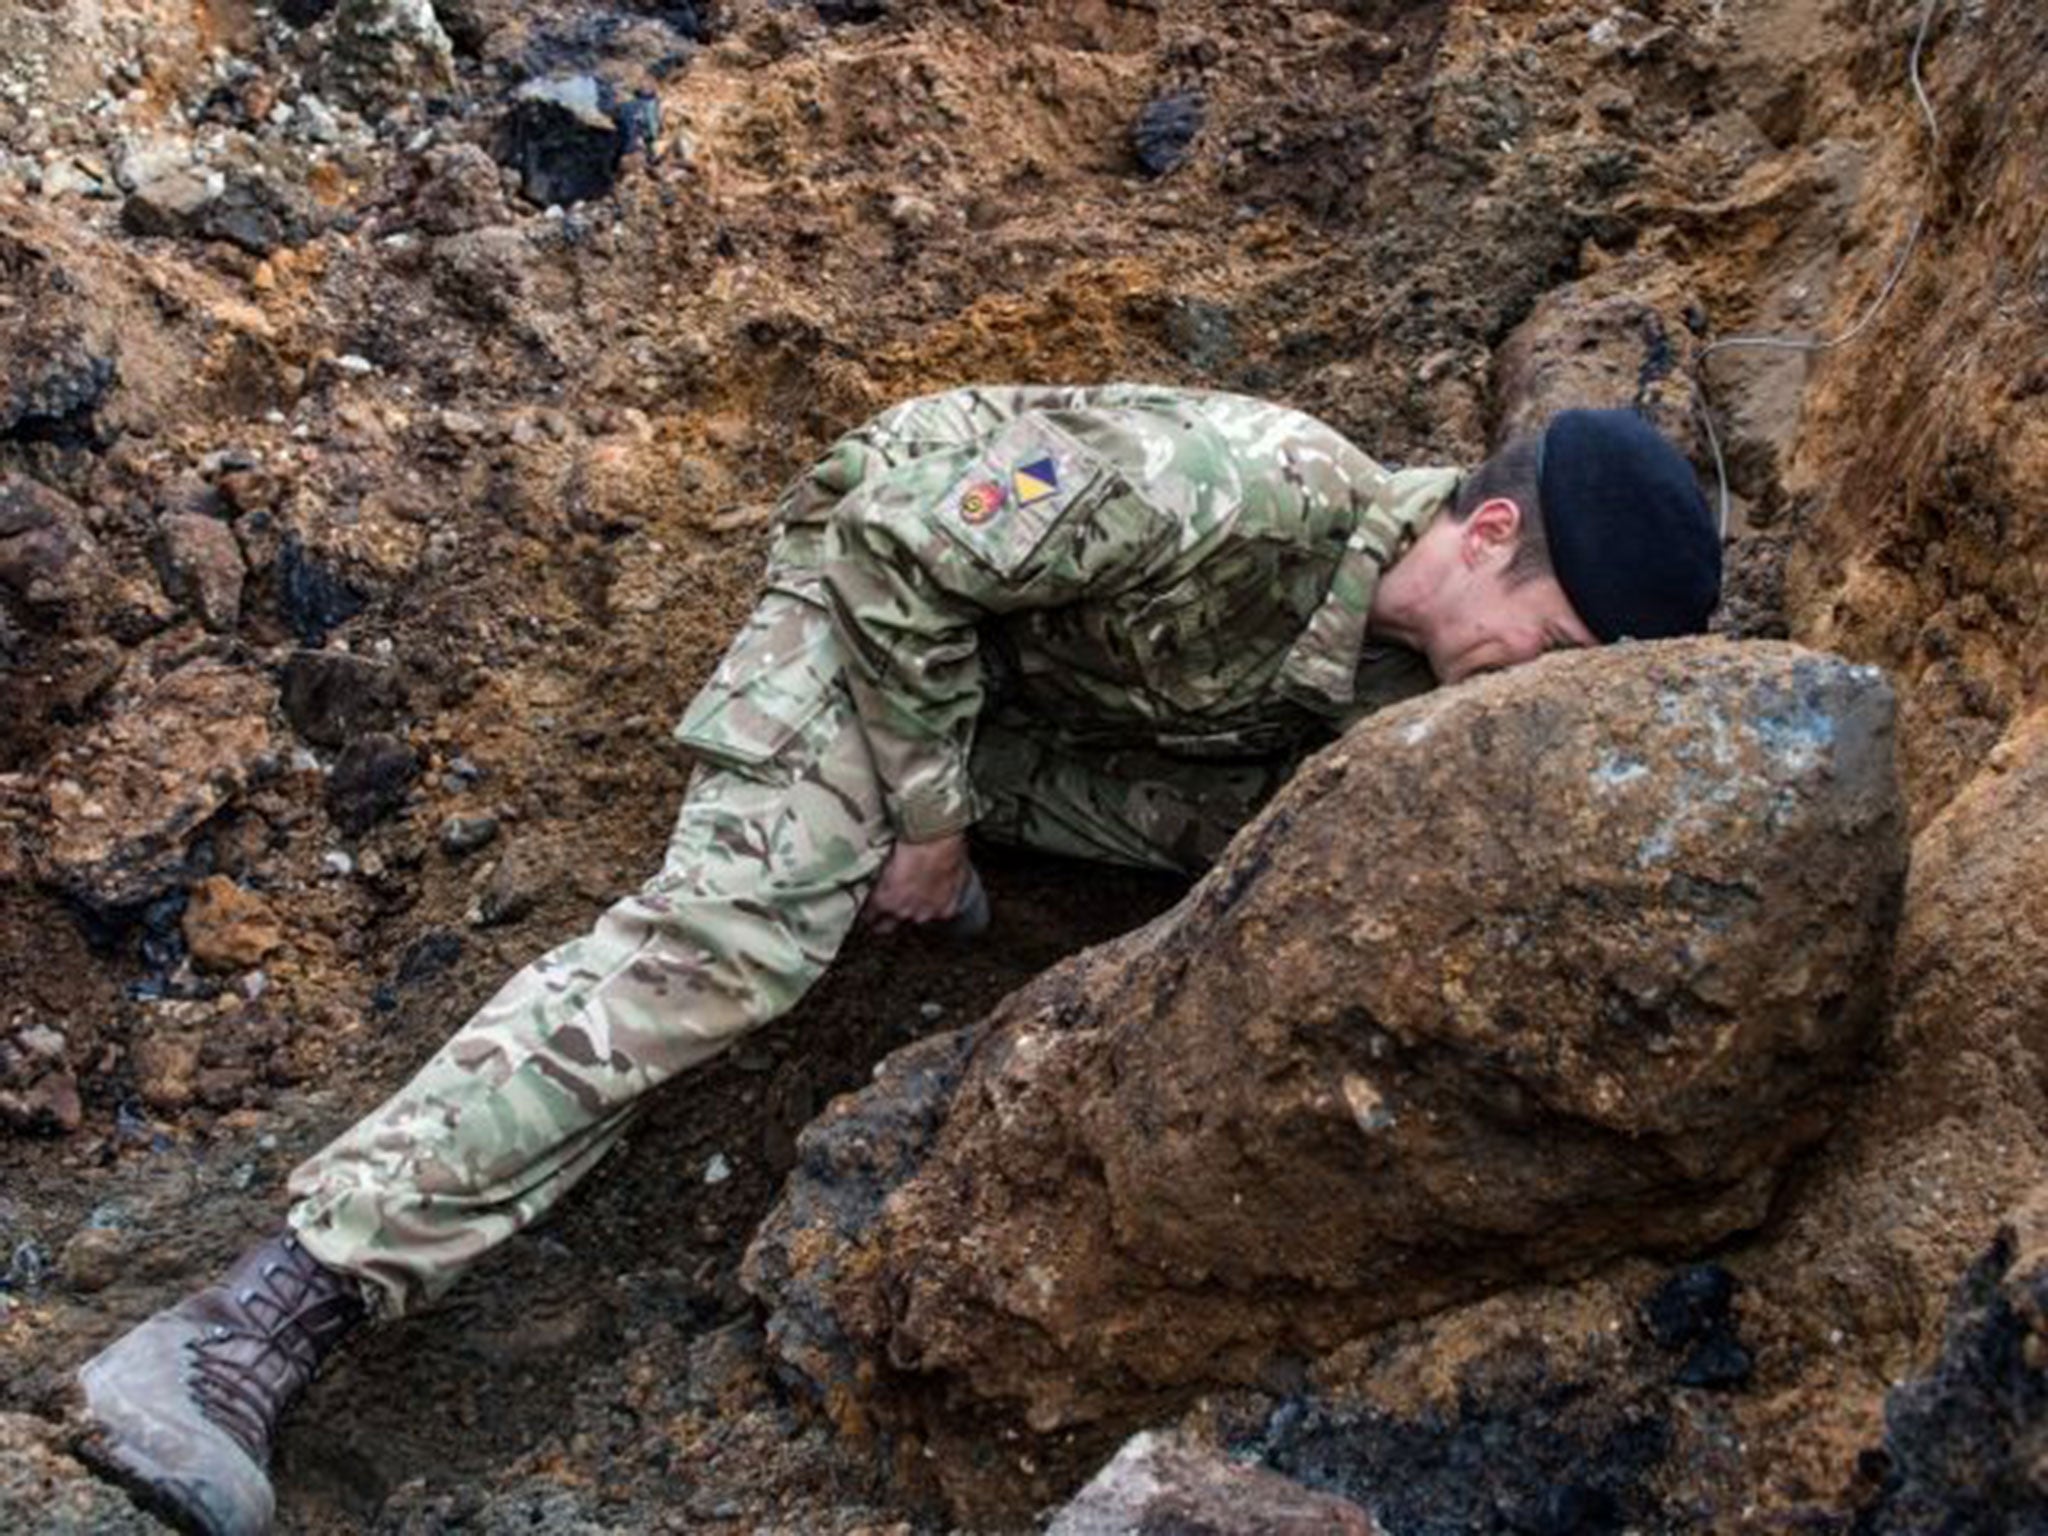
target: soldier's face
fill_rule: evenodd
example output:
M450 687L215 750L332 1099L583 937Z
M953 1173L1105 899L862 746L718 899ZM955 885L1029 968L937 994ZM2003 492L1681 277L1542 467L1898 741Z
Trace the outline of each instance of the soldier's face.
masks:
M1458 544L1453 572L1439 590L1434 623L1425 637L1424 651L1439 681L1449 684L1480 673L1522 664L1552 650L1599 644L1581 619L1554 576L1513 577L1509 570L1519 538L1520 512L1511 500L1483 503L1463 525L1453 525Z
M1426 648L1429 662L1441 683L1453 683L1477 674L1521 664L1552 650L1597 645L1597 639L1585 626L1554 577L1545 575L1510 583L1503 572L1489 572L1475 578L1460 601L1450 606Z

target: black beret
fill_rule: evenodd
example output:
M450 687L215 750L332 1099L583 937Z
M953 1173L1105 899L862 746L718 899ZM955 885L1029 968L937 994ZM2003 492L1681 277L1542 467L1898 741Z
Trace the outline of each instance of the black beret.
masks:
M1542 437L1538 476L1541 511L1556 577L1584 623L1602 641L1663 638L1701 632L1718 599L1722 567L1721 539L1688 460L1633 411L1573 409L1552 418Z

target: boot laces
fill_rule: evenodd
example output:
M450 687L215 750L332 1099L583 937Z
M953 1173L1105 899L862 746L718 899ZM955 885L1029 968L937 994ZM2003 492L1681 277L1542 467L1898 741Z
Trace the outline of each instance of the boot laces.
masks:
M222 1290L239 1322L212 1321L185 1345L194 1362L189 1387L201 1410L235 1440L259 1465L266 1466L278 1419L311 1380L329 1349L364 1316L365 1306L353 1286L319 1266L291 1240L282 1246L288 1257L267 1259L249 1276L232 1275Z

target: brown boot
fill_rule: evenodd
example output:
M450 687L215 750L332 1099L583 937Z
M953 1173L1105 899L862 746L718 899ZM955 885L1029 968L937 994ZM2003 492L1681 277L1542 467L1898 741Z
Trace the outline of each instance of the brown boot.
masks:
M189 1531L209 1536L259 1536L270 1528L275 1503L267 1472L276 1425L337 1343L363 1320L367 1311L359 1281L320 1266L290 1233L282 1233L251 1250L218 1282L138 1325L85 1365L79 1373L94 1430L79 1450L94 1468L122 1484L147 1507Z

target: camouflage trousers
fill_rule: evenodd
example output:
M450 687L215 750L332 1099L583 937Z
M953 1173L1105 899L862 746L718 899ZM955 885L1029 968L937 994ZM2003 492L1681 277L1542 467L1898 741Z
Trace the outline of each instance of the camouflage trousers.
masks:
M893 844L880 789L843 672L843 655L824 608L806 594L771 590L692 709L701 736L723 745L692 777L660 873L577 936L518 972L397 1094L291 1173L291 1223L316 1259L359 1277L388 1314L435 1296L475 1259L540 1216L609 1152L655 1088L793 1007L839 953ZM1206 865L1278 784L1284 770L1268 764L1195 763L1144 750L1108 754L1062 750L1027 720L996 708L985 718L970 772L988 809L976 834L1085 858L1190 872Z

